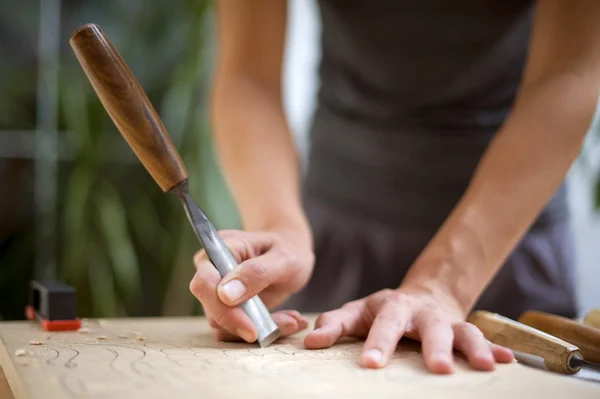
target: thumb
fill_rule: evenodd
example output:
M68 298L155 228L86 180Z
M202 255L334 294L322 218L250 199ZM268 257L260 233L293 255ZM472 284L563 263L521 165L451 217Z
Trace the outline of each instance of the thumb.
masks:
M246 301L252 297L258 294L267 287L279 280L286 266L284 257L280 256L274 251L270 251L265 254L242 262L236 269L226 274L220 282L218 286L218 295L221 301L227 305L231 306L235 306Z

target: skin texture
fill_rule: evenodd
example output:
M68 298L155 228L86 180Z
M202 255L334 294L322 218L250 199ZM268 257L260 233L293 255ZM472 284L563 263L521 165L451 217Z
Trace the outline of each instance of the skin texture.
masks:
M384 367L401 336L421 340L426 367L434 373L452 373L453 367L452 348L464 353L473 369L493 370L497 362L512 362L512 352L487 342L478 329L465 321L467 314L517 243L560 185L580 150L595 111L600 83L600 4L594 0L547 0L538 2L528 58L521 87L510 115L483 156L463 197L415 262L398 289L380 291L319 316L314 331L306 336L306 348L324 348L332 345L343 336L365 337L362 359L363 367ZM244 231L227 231L225 240L241 263L237 270L221 279L201 251L195 258L197 272L189 287L202 303L219 339L256 339L256 330L241 310L231 307L258 293L271 307L303 287L311 276L314 260L310 231L299 200L300 179L297 155L282 110L280 81L286 10L285 0L255 0L251 2L220 0L218 4L219 54L212 101L212 117L217 147L225 173L243 218ZM293 310L273 315L287 335L308 327L305 319ZM226 287L245 287L245 294L233 302L228 297Z

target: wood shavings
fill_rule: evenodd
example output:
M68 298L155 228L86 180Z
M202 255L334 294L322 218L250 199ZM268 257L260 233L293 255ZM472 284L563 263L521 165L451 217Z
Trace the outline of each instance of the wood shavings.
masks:
M106 336L102 335L100 336L98 336L97 339L100 340L107 340L108 338Z
M15 351L15 356L20 357L26 356L30 353L23 349L19 349Z
M77 330L78 333L83 334L87 334L89 333L89 329L87 328L81 328Z
M144 341L147 339L143 336L137 336L135 339L138 341Z
M28 343L31 345L41 345L44 343L41 340L37 339L33 339Z

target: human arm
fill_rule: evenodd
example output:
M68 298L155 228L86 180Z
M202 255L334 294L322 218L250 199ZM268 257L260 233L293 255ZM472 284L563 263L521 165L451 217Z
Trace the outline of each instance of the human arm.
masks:
M511 113L482 158L464 195L437 234L425 249L405 280L405 284L418 284L423 281L440 279L449 286L465 312L471 308L485 287L563 181L571 165L578 155L596 109L600 84L600 45L597 40L600 30L600 3L592 1L569 2L562 0L538 2L528 59L521 86Z
M307 241L311 239L300 201L300 172L298 156L284 114L282 101L281 74L286 24L286 0L260 0L249 2L242 2L235 0L218 0L218 52L211 104L211 117L216 147L224 171L240 212L244 227L249 230L261 230L284 225L303 232Z
M241 266L221 279L202 250L195 258L197 270L189 288L202 303L209 318L221 338L239 335L250 342L256 338L256 330L249 319L236 305L259 293L268 308L276 306L305 284L312 270L313 258L311 233L300 202L300 174L299 161L283 110L281 94L281 72L286 22L286 2L282 0L254 0L250 2L234 0L218 0L217 5L217 22L218 48L211 100L211 118L216 148L223 171L241 215L244 231L223 231L221 234ZM305 320L295 312L292 318L275 315L276 320L287 320L292 326L285 331L292 333L306 326ZM245 293L233 301L233 294Z
M397 340L403 335L422 340L426 366L436 372L450 372L452 368L452 347L465 352L471 364L480 369L492 369L495 361L510 361L510 355L501 349L488 344L480 332L464 321L467 314L510 253L559 186L579 152L596 108L600 78L600 3L591 0L585 1L547 0L538 2L534 22L529 53L521 86L511 113L482 158L465 193L451 214L414 263L398 289L377 293L333 312L324 314L318 322L319 330L307 336L306 345L310 347L328 346L342 335L367 335L362 359L366 366L379 367L387 363ZM374 349L381 350L381 357L376 359L370 355Z

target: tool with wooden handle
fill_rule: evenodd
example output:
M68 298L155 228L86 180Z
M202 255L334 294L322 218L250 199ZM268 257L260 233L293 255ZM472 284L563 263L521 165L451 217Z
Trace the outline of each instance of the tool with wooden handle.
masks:
M70 39L70 44L77 58L103 105L120 132L149 173L164 192L177 196L181 201L194 231L219 273L223 276L235 268L237 263L231 253L206 215L191 197L188 186L188 173L162 122L144 91L129 68L100 28L94 24L86 24L74 31ZM255 296L240 306L251 319L258 331L258 341L261 347L268 346L280 336L280 331L267 309L259 297Z
M467 321L479 328L487 339L491 342L521 353L538 357L543 360L544 365L548 370L565 374L575 374L584 366L600 371L600 366L586 361L580 349L576 346L544 332L497 314L485 311L479 310L470 314Z
M583 320L583 324L590 326L597 329L600 329L600 308L598 308L590 311L586 314Z
M554 336L579 347L585 359L592 362L600 363L600 330L574 321L565 317L546 313L538 311L526 311L518 319L519 322Z

